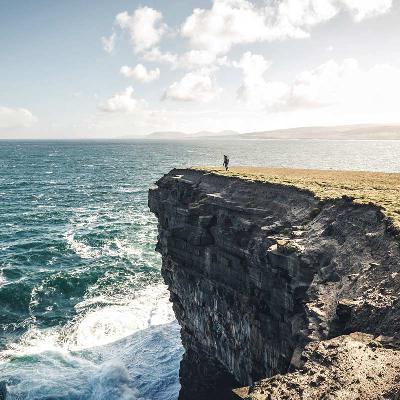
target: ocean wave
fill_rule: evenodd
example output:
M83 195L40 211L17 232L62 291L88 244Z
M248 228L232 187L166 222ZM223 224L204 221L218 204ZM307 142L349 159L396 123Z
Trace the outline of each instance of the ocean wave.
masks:
M6 285L7 280L4 276L3 271L2 269L0 272L0 286L4 285L5 283ZM0 250L2 249L0 246Z
M7 400L115 400L125 399L130 400L168 400L176 398L179 389L178 370L178 363L183 350L176 338L179 333L179 327L177 323L154 327L137 333L119 342L81 352L65 352L50 350L37 354L15 357L7 363L0 363L2 374L2 379L6 381L8 393Z
M169 294L165 286L160 284L138 291L135 298L124 304L113 304L104 306L106 299L104 297L88 299L77 305L76 309L88 309L89 311L82 317L73 323L72 329L64 336L67 338L66 345L71 350L81 350L96 346L100 346L117 341L136 332L147 328L153 326L165 324L172 322L175 318L169 299ZM99 307L91 308L96 304L103 304ZM110 303L114 299L108 299Z
M128 370L123 364L112 361L114 362L109 362L102 365L97 374L92 378L90 383L92 387L91 394L89 400L135 400L140 398L138 391L134 389L130 386L131 384Z
M111 297L100 296L96 298L88 298L74 306L79 314L65 326L40 329L33 322L26 333L21 336L18 342L10 344L4 351L0 352L0 359L18 356L26 356L51 351L65 352L82 350L105 345L119 340L141 330L154 326L166 324L172 322L175 318L169 298L169 294L165 285L159 284L136 291L135 297L129 301ZM32 295L31 305L32 307L38 303Z
M38 327L33 319L27 332L21 336L18 342L8 345L6 349L0 353L0 365L2 369L2 379L6 379L9 390L9 399L46 400L55 398L72 400L101 399L113 400L122 399L169 399L160 393L148 397L142 393L152 392L152 387L147 379L141 383L141 372L136 372L146 365L156 371L158 362L147 348L154 341L161 343L164 337L170 342L170 338L164 335L162 330L150 330L159 327L166 326L175 320L167 289L162 283L135 291L135 298L124 302L122 298L109 297L105 295L86 299L76 305L77 316L66 325L43 329ZM181 353L179 341L173 338L174 344L162 345L157 354L168 362L165 371L157 371L169 384L173 378L177 384L177 369L173 361ZM143 336L139 339L134 336L138 334ZM137 387L142 387L140 396ZM172 386L168 390L178 390ZM137 377L132 381L132 374Z
M84 242L84 239L77 240L76 237L77 233L70 229L65 234L65 240L70 249L82 259L93 259L101 257L142 257L143 251L140 247L136 247L126 239L120 238L114 238L103 240L103 244L100 246L92 246ZM138 243L144 243L145 239L138 234L136 238ZM144 234L148 243L149 240L149 234Z
M81 241L76 240L74 232L72 230L68 230L65 235L65 238L67 243L71 249L72 250L80 257L84 259L87 259L99 257L101 253L99 249L94 248L88 245Z

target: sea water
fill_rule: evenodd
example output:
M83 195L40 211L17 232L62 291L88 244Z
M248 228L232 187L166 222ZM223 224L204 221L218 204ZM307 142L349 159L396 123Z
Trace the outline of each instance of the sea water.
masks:
M222 154L228 154L232 165L250 165L313 168L400 171L400 142L394 141L190 141L138 141L61 142L37 142L0 141L0 382L7 383L8 399L105 399L142 399L167 400L176 399L179 391L179 364L183 351L179 336L179 326L175 320L167 291L160 274L160 257L154 250L157 234L157 220L147 209L147 190L157 179L174 167L196 165L222 165Z

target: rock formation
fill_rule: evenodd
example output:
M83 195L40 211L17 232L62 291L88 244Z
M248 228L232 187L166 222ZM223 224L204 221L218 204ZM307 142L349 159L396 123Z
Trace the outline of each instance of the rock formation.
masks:
M348 197L321 201L308 191L285 185L255 182L189 169L172 171L160 179L149 193L149 206L159 219L159 235L157 249L162 255L162 274L171 294L174 310L181 327L182 342L185 349L180 371L181 385L180 400L237 398L266 399L382 399L396 399L400 394L400 350L396 337L400 331L400 258L399 241L390 230L381 210L373 205L356 205ZM232 396L232 389L249 386L238 390Z

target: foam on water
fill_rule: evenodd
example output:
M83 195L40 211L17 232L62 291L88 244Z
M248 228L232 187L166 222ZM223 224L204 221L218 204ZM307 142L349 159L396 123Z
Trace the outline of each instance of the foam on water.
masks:
M92 378L90 383L93 388L90 398L92 400L107 400L112 399L129 400L138 399L139 395L138 391L130 387L130 378L128 370L121 364L112 362L102 365L97 374Z
M5 278L3 273L3 269L0 269L0 286L5 284L6 282L6 278ZM0 244L0 250L5 250L6 248L7 247L2 247Z
M100 250L91 247L82 242L75 239L75 234L73 230L68 230L66 233L65 237L68 244L73 251L79 256L84 259L90 259L96 257L97 257L101 254Z
M169 295L165 286L160 284L155 286L149 287L138 292L136 298L125 304L115 304L104 306L107 300L101 297L90 299L78 304L76 308L89 308L89 310L84 316L73 323L72 331L66 334L68 347L73 350L81 350L92 347L99 346L114 342L136 332L150 327L169 323L175 319L171 305L168 299ZM96 303L102 304L102 306L93 308Z
M96 298L90 298L79 303L75 306L78 312L77 317L64 326L45 329L38 329L36 325L32 324L28 331L22 335L18 343L13 343L5 350L0 353L0 359L38 354L50 351L57 351L63 353L88 349L112 343L124 338L134 333L154 326L167 324L175 320L166 285L159 284L138 291L134 299L126 302L111 298L100 296Z
M24 398L29 399L50 399L57 394L57 398L74 399L127 399L146 398L146 392L139 392L131 378L132 370L136 367L135 355L146 351L134 335L138 333L142 336L147 336L146 342L153 342L154 327L159 334L164 329L171 329L171 323L176 324L166 288L163 283L137 291L133 300L125 301L101 296L84 300L76 305L77 317L64 326L42 329L33 324L17 343L13 343L0 354L0 360L4 369L3 378L9 378L11 382L8 386L10 399ZM180 345L176 344L166 352L181 354ZM149 367L154 367L151 356L145 360ZM132 365L126 360L127 354L134 358ZM163 380L164 376L160 375L153 378ZM171 369L165 373L169 380ZM68 385L64 382L67 377L70 381ZM62 387L65 392L61 397L60 393ZM161 393L154 398L163 398ZM18 371L18 380L14 375Z

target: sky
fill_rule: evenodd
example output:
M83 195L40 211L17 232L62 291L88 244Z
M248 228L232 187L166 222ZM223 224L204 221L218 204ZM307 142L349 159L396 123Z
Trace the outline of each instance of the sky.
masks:
M62 139L67 138L109 138L127 136L140 136L156 131L179 131L186 132L231 130L246 132L298 127L369 123L400 123L400 0L141 0L0 0L0 138Z

